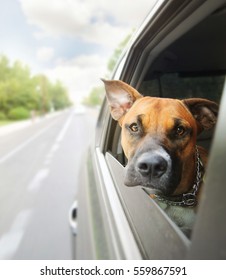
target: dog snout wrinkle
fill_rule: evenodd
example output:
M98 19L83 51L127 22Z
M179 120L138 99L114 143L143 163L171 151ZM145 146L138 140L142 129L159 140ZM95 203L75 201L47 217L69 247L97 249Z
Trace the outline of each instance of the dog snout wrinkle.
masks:
M160 178L167 170L168 165L166 160L161 156L157 154L158 155L155 154L151 155L147 153L148 154L143 154L140 158L137 163L137 169L143 177L144 176L149 176L152 178Z

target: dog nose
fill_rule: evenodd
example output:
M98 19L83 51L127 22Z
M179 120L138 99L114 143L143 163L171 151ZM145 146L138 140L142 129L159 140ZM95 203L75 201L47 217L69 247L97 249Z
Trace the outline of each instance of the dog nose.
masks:
M153 178L160 178L167 170L167 162L163 157L159 155L146 153L147 154L144 154L138 159L137 166L138 171L144 176L150 176Z

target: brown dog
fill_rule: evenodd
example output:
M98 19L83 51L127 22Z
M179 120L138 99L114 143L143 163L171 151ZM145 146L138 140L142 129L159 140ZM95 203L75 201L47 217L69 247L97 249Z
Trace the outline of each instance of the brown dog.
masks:
M125 154L128 159L125 178L125 185L130 186L134 186L141 185L155 190L155 197L159 204L167 213L182 229L187 234L189 234L195 217L195 206L199 198L200 186L207 159L207 152L202 148L196 146L196 139L198 134L203 130L211 129L215 124L217 119L218 105L211 101L205 99L193 98L184 100L149 97L143 97L136 89L121 81L111 80L109 81L103 80L112 117L117 120L122 128L122 146Z

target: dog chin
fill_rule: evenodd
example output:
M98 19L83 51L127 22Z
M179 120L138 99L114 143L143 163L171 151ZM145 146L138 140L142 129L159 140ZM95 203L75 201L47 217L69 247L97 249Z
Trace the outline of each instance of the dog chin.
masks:
M133 172L128 172L130 173L126 173L124 184L128 187L133 187L140 186L145 188L148 189L148 192L154 194L163 194L167 195L169 192L169 188L168 190L167 184L164 179L164 183L165 184L161 184L162 182L150 182L152 181L148 178L145 178L139 175L139 173ZM155 183L157 184L154 184Z
M126 177L124 183L127 187L134 187L139 186L150 189L149 190L149 192L153 192L153 194L155 193L157 193L155 194L164 192L161 186L156 186L152 185L150 181L145 181L141 180L141 178L133 176L134 177Z

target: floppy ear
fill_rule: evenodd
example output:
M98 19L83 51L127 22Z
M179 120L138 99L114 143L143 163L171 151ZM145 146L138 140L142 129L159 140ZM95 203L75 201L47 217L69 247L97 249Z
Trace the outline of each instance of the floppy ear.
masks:
M189 98L191 99L187 99L183 100L183 102L188 108L196 120L198 127L199 133L203 130L208 130L210 129L216 124L218 112L219 107L218 104L212 101L206 99L198 98Z
M119 80L106 80L102 79L105 85L106 94L108 103L111 109L111 114L113 119L119 121L122 116L124 116L131 107L136 100L142 97L137 90L132 87L124 82L123 82Z

